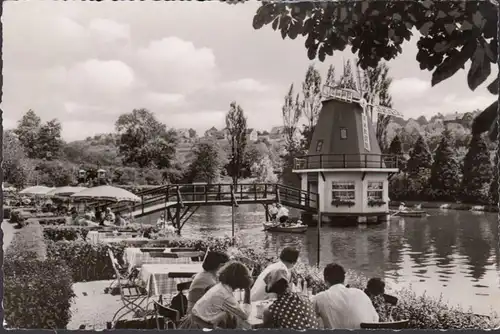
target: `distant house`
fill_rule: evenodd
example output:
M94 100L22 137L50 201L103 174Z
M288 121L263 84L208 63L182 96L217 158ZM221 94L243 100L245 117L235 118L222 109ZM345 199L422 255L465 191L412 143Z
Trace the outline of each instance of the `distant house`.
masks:
M273 127L271 130L269 137L274 140L281 139L283 139L285 136L285 129L283 126L279 126L277 127Z
M455 112L455 114L452 114L444 116L443 120L443 124L446 126L450 124L459 124L467 128L470 128L472 124L473 120L473 114L469 112L463 113L459 113Z
M247 130L247 140L254 142L258 140L258 134L256 130L252 128L248 129Z
M189 131L188 129L177 129L176 131L179 138L179 139L183 140L188 139L190 138Z

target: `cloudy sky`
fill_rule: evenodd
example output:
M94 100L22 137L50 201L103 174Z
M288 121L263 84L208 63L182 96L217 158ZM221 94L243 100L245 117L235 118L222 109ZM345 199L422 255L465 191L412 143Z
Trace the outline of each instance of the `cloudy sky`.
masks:
M4 33L3 39L4 81L2 106L4 127L11 128L28 109L34 109L45 121L56 117L63 123L63 137L67 140L82 139L90 135L112 131L118 115L129 112L134 108L148 108L170 127L191 127L201 132L212 126L222 127L230 102L235 100L245 109L250 127L265 129L281 124L281 105L290 83L300 84L309 63L303 39L285 40L268 26L258 30L252 29L252 18L258 6L256 2L237 5L231 5L215 2L61 2L32 0L4 3L3 15ZM431 116L438 112L447 113L468 111L488 106L495 98L486 91L485 84L472 93L466 86L466 71L460 71L451 79L431 88L429 72L420 70L417 62L415 39L405 45L403 55L389 63L394 81L392 89L394 106L408 117ZM330 63L340 68L343 61L354 57L349 51L336 53L324 62L316 65L324 75Z

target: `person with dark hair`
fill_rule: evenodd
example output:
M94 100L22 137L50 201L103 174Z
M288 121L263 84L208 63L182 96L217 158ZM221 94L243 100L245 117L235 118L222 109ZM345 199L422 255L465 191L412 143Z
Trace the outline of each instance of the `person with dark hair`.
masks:
M192 309L194 305L209 289L217 284L217 272L225 263L229 261L229 257L227 254L220 252L209 251L206 256L202 265L203 271L197 274L194 278L190 286L188 293L188 305L187 312L189 313Z
M307 297L291 291L289 283L288 274L286 270L280 269L269 274L266 278L266 292L277 294L277 299L270 305L268 309L264 311L263 318L264 328L275 328L301 330L308 329L317 329L318 326L313 306Z
M191 322L189 328L184 325L180 328L186 329L207 328L236 328L239 323L245 324L251 311L250 300L250 288L252 281L249 271L245 265L237 261L232 261L225 264L221 269L219 275L219 283L208 290L194 305L191 312ZM244 303L241 307L234 295L234 290L245 289Z
M290 282L291 278L291 273L290 271L295 265L298 260L299 255L299 251L292 247L286 247L281 252L279 261L270 265L262 271L256 280L252 288L251 293L251 299L254 301L263 300L272 298L276 298L276 294L266 292L266 285L265 280L268 275L274 271L284 269L287 273L287 277Z
M371 300L373 305L379 316L379 319L382 323L390 320L390 305L397 305L397 298L389 295L385 295L385 283L382 279L378 278L371 278L368 282L366 287L365 292Z
M369 297L362 291L356 288L348 288L344 284L346 274L344 268L338 264L328 264L324 270L324 280L330 286L328 290L319 293L313 297L313 302L316 314L321 320L325 329L359 329L361 323L373 323L379 321L379 317Z

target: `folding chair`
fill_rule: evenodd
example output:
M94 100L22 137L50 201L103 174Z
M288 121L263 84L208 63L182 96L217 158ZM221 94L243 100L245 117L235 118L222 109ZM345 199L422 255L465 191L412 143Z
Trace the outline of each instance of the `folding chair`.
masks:
M113 325L125 316L133 312L134 312L135 317L147 316L146 311L141 305L148 297L146 289L144 289L128 279L128 277L122 275L117 266L118 262L110 248L108 251L117 279L118 285L120 292L120 298L123 304L123 305L114 315L111 321ZM119 316L120 312L125 311L126 311ZM125 283L121 282L125 280Z
M171 307L171 308L176 309L179 313L181 319L186 315L187 311L187 296L183 293L191 287L192 281L185 281L187 282L182 282L177 284L177 289L179 298L179 305L174 305L173 301L175 300L173 299L172 298Z
M360 325L361 329L406 329L409 323L409 320L402 320L400 321L387 322L371 323L361 323Z
M108 248L108 254L110 258L113 268L119 272L120 274L116 274L117 277L112 281L108 287L104 289L104 293L106 294L108 293L112 293L114 285L118 282L120 277L126 277L127 280L134 281L137 277L138 273L137 269L133 271L129 272L128 268L124 267L121 266L110 248Z
M176 329L177 324L180 320L180 316L177 311L168 307L162 305L162 298L161 295L158 302L154 300L153 302L155 311L157 328L159 330L164 329L168 329L168 325L172 323L173 329ZM164 320L163 328L161 328L159 320L161 316Z

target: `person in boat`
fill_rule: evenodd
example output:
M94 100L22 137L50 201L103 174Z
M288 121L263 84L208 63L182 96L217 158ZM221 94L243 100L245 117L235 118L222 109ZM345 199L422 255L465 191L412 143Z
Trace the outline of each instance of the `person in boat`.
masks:
M277 217L278 222L282 225L285 225L289 219L289 210L285 207L278 203L277 206L278 210Z
M399 207L398 210L401 211L406 211L407 209L404 202L401 202Z
M168 221L166 221L165 232L168 234L172 234L172 235L176 233L177 231L177 229L173 226L172 222Z
M278 209L276 205L277 204L272 204L269 210L269 213L271 217L271 221L275 222L277 218L278 213Z
M291 279L291 269L294 267L298 260L299 255L299 251L292 247L287 247L282 250L280 256L280 260L270 265L262 271L262 272L257 278L251 290L251 300L254 301L264 300L277 297L276 294L267 292L266 287L266 277L272 272L279 270L285 270L287 273L287 278L290 283Z

